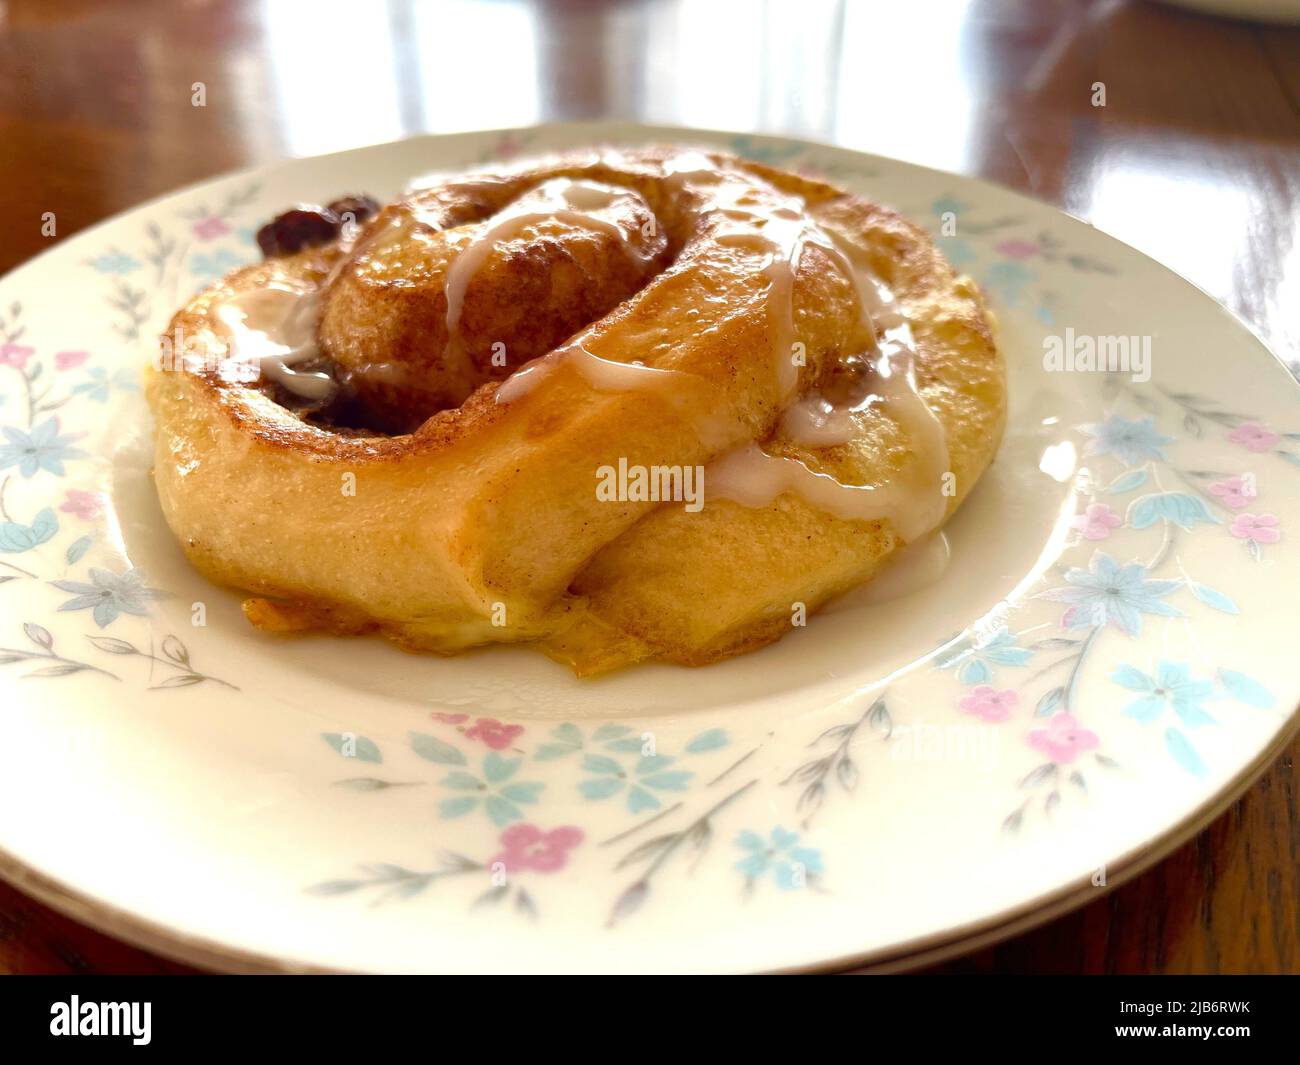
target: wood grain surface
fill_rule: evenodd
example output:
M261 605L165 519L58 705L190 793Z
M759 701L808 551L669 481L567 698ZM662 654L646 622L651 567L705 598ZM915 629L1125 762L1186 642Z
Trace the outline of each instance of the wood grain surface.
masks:
M1300 30L1205 17L1144 0L912 0L908 3L714 0L503 0L436 3L263 0L0 0L0 272L49 247L39 225L42 212L55 211L60 239L159 194L231 169L410 135L599 117L799 135L991 179L1062 207L1165 262L1243 317L1297 373L1300 361ZM1300 972L1300 784L1294 769L1297 743L1212 827L1140 878L1035 931L930 972L1117 973ZM106 937L0 884L0 973L178 973L186 968ZM207 106L191 107L192 85L206 84ZM1093 106L1096 84L1105 87L1105 106Z

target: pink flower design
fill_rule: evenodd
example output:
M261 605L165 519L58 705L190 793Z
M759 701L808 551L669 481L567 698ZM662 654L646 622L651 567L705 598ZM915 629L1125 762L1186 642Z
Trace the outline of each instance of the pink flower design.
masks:
M1208 486L1208 491L1220 499L1225 506L1234 509L1239 509L1245 506L1256 497L1256 491L1253 480L1243 476L1234 476L1213 483Z
M89 353L85 351L63 351L55 354L54 359L55 368L60 371L74 368L85 362L89 357Z
M467 738L481 741L493 750L501 750L510 746L514 739L524 732L524 725L507 725L492 718L479 718L471 728L467 729L464 733Z
M1240 444L1253 452L1260 453L1268 451L1279 441L1279 435L1258 422L1249 421L1242 423L1230 432L1227 437L1229 441Z
M1084 512L1075 516L1070 524L1080 531L1085 538L1091 540L1102 540L1108 538L1112 529L1123 524L1123 518L1105 503L1092 503L1087 506Z
M958 703L962 711L975 715L988 722L999 722L1007 719L1019 701L1018 693L1010 689L999 691L988 685L980 685L973 690Z
M1004 257L1016 260L1021 260L1033 257L1041 252L1041 248L1037 243L1014 239L1001 242L996 247L996 251Z
M22 370L28 359L35 354L35 349L19 345L15 343L6 343L0 346L0 365L7 365Z
M447 724L458 725L468 720L470 715L463 713L432 712L431 719Z
M1028 745L1045 753L1056 763L1072 763L1080 752L1097 748L1099 744L1099 737L1090 730L1080 727L1075 717L1067 712L1054 714L1049 720L1047 728L1031 730L1027 738Z
M230 230L225 221L219 217L211 216L200 219L192 227L193 232L199 239L207 240L226 235Z
M569 852L584 840L584 832L575 826L563 826L547 831L528 823L511 825L500 835L500 843L504 849L489 862L489 866L501 863L509 873L531 870L546 873L558 871L567 864Z
M1244 513L1235 517L1229 528L1230 534L1237 538L1260 544L1275 544L1281 539L1278 517L1268 513L1258 515Z
M99 493L77 489L69 489L65 495L65 500L59 507L60 511L73 514L84 520L93 520L101 511L104 497Z

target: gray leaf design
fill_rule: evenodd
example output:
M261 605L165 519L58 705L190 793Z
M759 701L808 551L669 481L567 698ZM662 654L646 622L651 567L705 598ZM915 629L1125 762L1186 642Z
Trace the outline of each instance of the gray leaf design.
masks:
M83 671L86 667L77 663L63 663L35 670L25 675L30 678L47 677L58 677Z
M31 641L48 650L53 648L53 638L49 631L37 623L28 622L23 624L23 631Z
M88 636L87 638L96 648L107 653L119 655L131 655L139 653L135 647L127 641L111 637L97 636Z
M169 678L153 686L151 690L162 689L170 689L183 687L193 685L201 682L204 678L199 674L184 674Z
M183 643L175 635L168 635L162 642L162 653L171 660L188 668L190 664L189 652Z
M620 895L613 908L608 922L611 926L629 917L641 907L649 893L649 884L643 880L633 884Z
M317 884L307 889L309 894L321 896L336 896L354 891L363 886L362 881L352 880L334 880Z
M358 777L340 780L335 782L335 786L362 792L369 792L386 790L392 788L414 786L415 782L393 782L371 777Z

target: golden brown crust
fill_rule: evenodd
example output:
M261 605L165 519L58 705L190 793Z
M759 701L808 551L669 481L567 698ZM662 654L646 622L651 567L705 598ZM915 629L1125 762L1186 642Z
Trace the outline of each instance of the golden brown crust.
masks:
M767 282L746 249L724 245L664 168L677 148L575 154L520 167L478 184L460 178L440 182L381 213L350 248L315 250L239 270L180 310L170 327L220 358L224 341L211 316L217 300L278 281L332 285L324 314L333 354L360 360L359 336L426 375L440 372L434 353L445 350L445 274L470 233L523 193L554 177L580 178L628 189L658 225L648 280L611 265L615 248L571 227L533 227L489 265L465 305L471 363L483 381L460 406L434 414L408 435L348 434L315 425L218 369L150 373L148 393L159 424L156 477L166 517L194 563L213 579L286 601L249 603L250 619L280 631L380 632L411 649L449 651L493 641L533 641L585 674L652 657L696 665L760 646L785 632L796 600L811 609L870 576L903 541L886 521L851 521L824 513L789 494L757 509L718 499L697 513L654 503L597 503L592 472L603 463L698 466L751 439L850 484L880 484L916 462L915 443L886 410L861 418L850 443L813 449L773 434L784 402L771 372ZM850 239L897 297L916 337L918 386L946 430L957 506L990 462L1000 438L1005 412L1005 371L977 290L955 274L925 235L891 211L822 183L716 154L711 161L750 182L758 199L797 193L820 225ZM505 404L495 401L501 369L483 362L484 342L496 337L526 354L570 321L532 320L513 305L492 311L524 279L548 313L572 301L584 316L619 294L616 305L584 331L584 343L602 358L683 372L680 392L602 391L565 363L529 394ZM793 286L794 330L808 352L798 389L815 388L863 338L851 280L816 245L805 248ZM423 297L402 291L401 260L426 288ZM559 255L567 267L555 293L542 291ZM435 338L414 355L413 337L426 328Z

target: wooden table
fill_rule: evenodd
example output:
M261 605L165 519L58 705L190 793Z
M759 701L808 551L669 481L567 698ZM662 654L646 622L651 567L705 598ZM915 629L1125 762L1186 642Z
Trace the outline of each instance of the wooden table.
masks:
M60 238L156 195L230 169L407 135L595 117L790 133L986 177L1060 206L1164 261L1240 314L1300 373L1300 30L1217 20L1150 3L1115 0L955 0L945 3L760 3L562 0L450 4L194 0L0 0L0 272L46 248L40 215L54 210ZM1074 914L940 971L1131 972L1300 972L1300 789L1293 746L1228 814L1158 867ZM0 972L182 972L186 969L100 935L0 885ZM206 85L206 107L190 105L196 81ZM1105 86L1105 106L1093 106L1097 82Z

